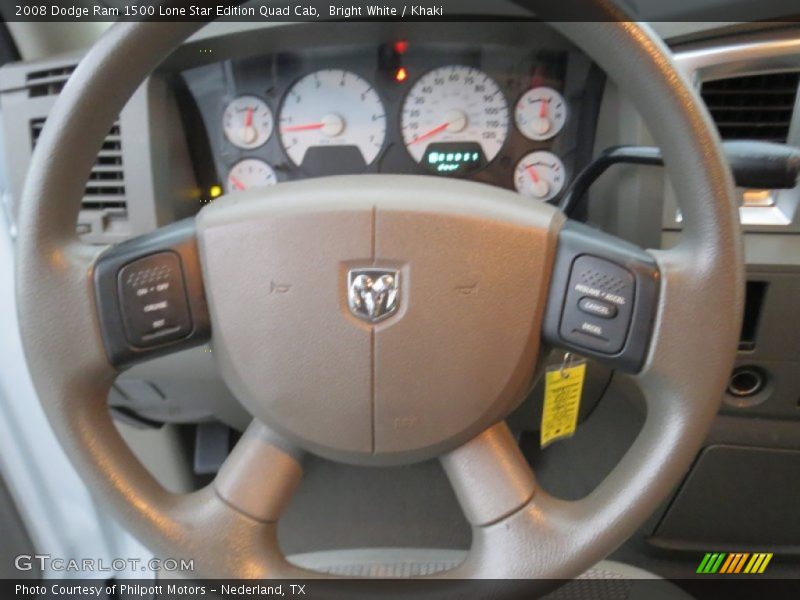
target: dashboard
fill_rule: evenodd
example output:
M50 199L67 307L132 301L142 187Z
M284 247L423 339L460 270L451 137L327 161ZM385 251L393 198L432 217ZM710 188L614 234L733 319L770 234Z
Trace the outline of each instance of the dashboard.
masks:
M450 24L440 24L437 39L410 39L396 31L372 41L298 46L231 58L184 70L181 75L196 109L198 123L186 123L186 131L204 131L202 145L193 140L192 147L207 149L204 156L195 157L197 179L211 196L319 176L365 173L420 174L467 179L518 191L533 201L558 201L574 173L590 160L604 77L590 59L540 24L528 23L538 34L520 37L520 24L492 23L493 36L486 37L486 23L459 23L457 40L447 30Z

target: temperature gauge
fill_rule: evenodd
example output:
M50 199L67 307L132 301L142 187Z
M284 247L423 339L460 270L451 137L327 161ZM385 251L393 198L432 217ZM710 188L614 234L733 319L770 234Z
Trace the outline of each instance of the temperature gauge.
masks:
M528 154L519 161L514 171L514 183L517 191L524 195L540 200L545 201L552 199L562 191L565 183L565 171L563 163L556 155L546 151L537 151Z
M565 99L554 89L547 87L537 87L529 90L521 96L516 105L515 116L517 126L524 136L533 140L545 140L553 137L559 133L565 124L567 116Z
M227 177L227 190L229 193L274 185L277 183L276 173L270 165L258 159L248 158L240 161L233 166L230 170Z
M249 95L239 97L230 102L224 111L223 120L223 129L226 137L230 143L240 148L251 149L261 146L268 140L272 133L274 124L272 112L265 102L256 96Z

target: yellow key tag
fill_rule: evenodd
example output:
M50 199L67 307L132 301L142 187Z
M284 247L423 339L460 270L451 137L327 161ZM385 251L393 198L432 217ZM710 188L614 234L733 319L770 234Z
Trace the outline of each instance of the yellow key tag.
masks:
M571 437L576 430L582 392L585 377L586 363L585 359L576 359L567 352L561 365L548 366L545 376L545 388L540 437L540 444L542 448L557 440Z

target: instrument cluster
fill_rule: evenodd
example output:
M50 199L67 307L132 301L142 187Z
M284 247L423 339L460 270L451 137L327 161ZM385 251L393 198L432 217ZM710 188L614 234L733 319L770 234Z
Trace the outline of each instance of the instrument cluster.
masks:
M229 193L299 179L336 174L373 173L411 173L471 179L515 190L535 201L556 201L573 175L590 157L602 80L588 58L568 47L513 44L432 44L390 39L379 44L312 48L219 62L185 71L184 78L202 117L218 187Z

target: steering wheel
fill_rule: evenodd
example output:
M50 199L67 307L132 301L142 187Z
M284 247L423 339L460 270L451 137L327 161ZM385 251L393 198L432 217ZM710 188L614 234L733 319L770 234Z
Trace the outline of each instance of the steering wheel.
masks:
M114 25L88 53L64 89L37 144L21 204L17 259L17 288L21 332L35 386L58 437L90 489L154 552L193 559L200 575L214 577L303 578L321 576L288 563L277 545L277 522L301 477L303 452L361 465L405 464L439 456L473 531L472 548L462 565L434 577L572 578L606 556L640 526L686 472L715 416L734 359L743 303L743 260L732 183L713 125L690 84L676 70L666 48L646 26L624 21L602 0L592 2L607 22L563 22L552 25L601 65L640 111L663 152L683 217L683 239L675 248L647 252L610 235L567 220L554 208L493 187L441 178L382 175L321 178L223 197L202 209L196 217L104 250L80 244L74 232L82 191L104 135L136 87L200 24L132 23ZM255 418L211 485L191 494L172 494L161 487L132 454L113 426L107 406L108 391L121 367L209 340L224 380ZM503 420L525 397L542 366L542 339L632 373L647 402L646 422L631 448L605 480L583 500L563 501L541 489ZM586 297L612 308L617 320L602 321L575 308Z

